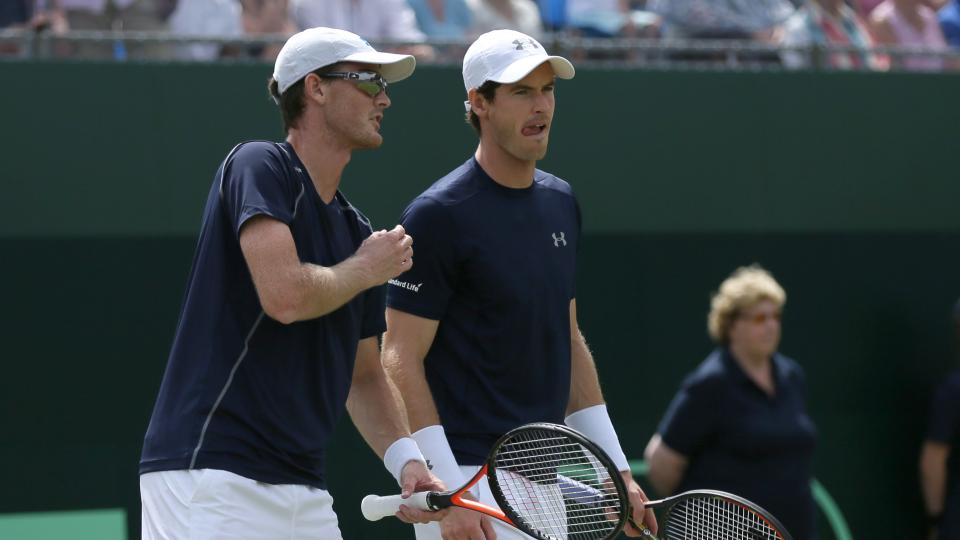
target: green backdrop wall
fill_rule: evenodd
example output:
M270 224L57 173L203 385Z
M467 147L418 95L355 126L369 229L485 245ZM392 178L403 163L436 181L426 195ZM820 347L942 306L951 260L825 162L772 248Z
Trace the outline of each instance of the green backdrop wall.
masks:
M915 469L932 385L956 364L948 311L960 292L960 187L956 172L959 77L950 75L582 71L574 80L561 82L550 154L542 166L570 181L580 196L586 226L577 288L581 323L595 352L608 400L628 454L638 457L682 377L710 351L704 323L709 294L735 266L758 262L773 271L789 293L782 350L807 367L810 409L820 431L814 473L837 498L858 538L919 538L922 521ZM177 317L205 195L220 159L241 139L282 137L278 115L265 93L266 65L142 65L0 62L2 212L0 216L0 268L6 308L0 314L5 372L0 383L3 428L0 432L0 512L126 507L131 538L140 533L136 462ZM381 151L356 153L344 176L343 191L380 226L391 226L408 200L471 153L476 139L462 119L462 87L457 70L421 68L412 79L392 86ZM362 494L392 489L386 472L345 421L333 446L331 482L346 538L405 537L398 523L364 523L357 508ZM895 500L906 505L907 512L894 511Z

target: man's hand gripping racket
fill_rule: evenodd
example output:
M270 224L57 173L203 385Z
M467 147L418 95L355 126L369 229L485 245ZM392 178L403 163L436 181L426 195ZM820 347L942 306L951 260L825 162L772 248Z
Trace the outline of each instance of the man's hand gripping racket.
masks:
M474 510L501 521L541 540L566 540L574 536L579 540L604 540L613 538L629 525L648 538L657 540L656 532L633 520L626 485L610 459L604 452L577 432L565 426L540 423L524 425L509 432L495 444L483 466L464 486L449 492L418 492L404 500L400 495L386 496L367 495L361 503L362 514L370 521L396 514L401 505L427 510L440 510L454 506ZM736 496L714 491L693 491L657 501L645 502L644 506L661 510L660 522L664 540L686 540L690 538L737 540L792 540L777 520L755 505ZM463 497L484 475L487 479L498 508Z
M630 509L626 488L622 478L606 454L576 431L561 425L540 423L525 425L508 432L492 448L484 465L466 484L455 490L447 492L419 492L404 500L398 495L381 497L373 495L365 497L360 507L366 519L376 520L395 514L401 505L427 510L439 510L454 506L477 511L510 525L535 538L564 540L573 535L582 540L601 540L615 537L625 527ZM469 499L464 495L486 475L498 508Z

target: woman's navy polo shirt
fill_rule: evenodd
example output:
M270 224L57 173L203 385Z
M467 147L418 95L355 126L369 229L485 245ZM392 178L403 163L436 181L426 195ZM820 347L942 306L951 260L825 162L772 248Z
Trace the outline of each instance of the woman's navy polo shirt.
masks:
M667 446L688 458L689 463L678 488L679 492L695 489L713 489L730 492L749 499L769 511L784 524L795 540L808 540L815 537L814 505L810 489L812 457L816 439L816 429L806 411L804 374L797 362L776 353L772 360L776 393L771 397L750 379L726 349L717 349L685 380L669 407L659 427L659 433Z

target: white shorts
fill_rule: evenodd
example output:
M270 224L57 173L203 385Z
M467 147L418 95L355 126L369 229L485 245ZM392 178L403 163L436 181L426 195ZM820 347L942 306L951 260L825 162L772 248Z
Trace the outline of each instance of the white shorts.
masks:
M333 499L327 491L302 485L274 485L262 483L223 470L203 469L153 472L139 476L142 505L142 540L217 540L221 539L268 540L284 539L297 540L343 540L333 508Z
M529 536L515 528L506 524L495 518L489 518L494 528L498 540L530 540ZM427 524L414 524L416 540L442 540L440 527L438 522L432 522ZM469 491L481 502L494 507L498 507L490 489L486 475ZM480 466L459 466L464 478L472 478L480 468ZM559 538L566 538L566 531L549 531ZM451 490L460 486L450 486Z

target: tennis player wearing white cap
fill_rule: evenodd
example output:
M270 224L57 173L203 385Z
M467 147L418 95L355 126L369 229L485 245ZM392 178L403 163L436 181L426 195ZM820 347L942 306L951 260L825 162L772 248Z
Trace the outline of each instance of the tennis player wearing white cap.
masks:
M655 517L640 504L646 496L634 481L603 401L594 361L577 324L574 279L580 232L580 209L569 183L536 168L536 162L545 156L554 115L556 79L573 79L574 66L562 57L549 55L535 39L516 31L498 30L481 35L467 50L463 65L467 117L481 139L474 155L411 202L400 222L417 240L417 265L389 283L383 356L386 368L403 395L413 435L436 475L453 489L475 473L498 437L521 424L539 421L566 423L597 443L614 459L629 487L635 518L656 529ZM417 539L480 540L525 538L524 534L475 512L452 508L440 523L416 524ZM400 513L410 522L428 519L430 514L405 507ZM486 504L496 504L484 480L474 495ZM531 484L531 504L536 504L537 489L550 489ZM638 536L640 532L628 526L627 535Z
M205 208L202 228L172 349L145 440L140 465L143 539L175 540L246 539L341 539L341 535L326 484L326 449L338 418L346 408L357 428L407 493L444 487L428 471L418 447L409 436L398 401L381 366L377 336L384 331L384 283L412 267L412 240L401 227L373 232L368 221L339 191L340 178L353 150L377 147L383 142L379 130L389 103L387 84L409 77L416 63L412 56L378 53L354 33L316 27L292 36L279 53L269 90L279 105L288 137L282 143L255 141L238 144L226 157L215 176Z

